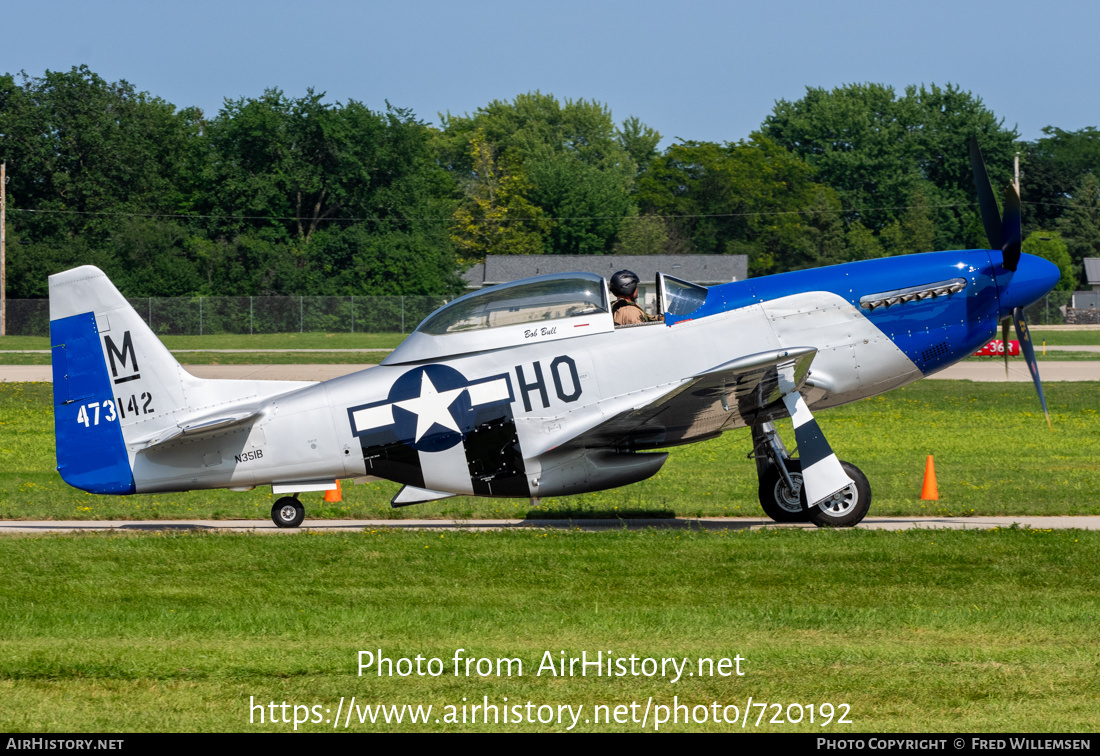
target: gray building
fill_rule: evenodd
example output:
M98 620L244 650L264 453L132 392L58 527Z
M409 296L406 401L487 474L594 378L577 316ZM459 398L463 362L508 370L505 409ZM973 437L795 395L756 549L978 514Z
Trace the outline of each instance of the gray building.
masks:
M1088 284L1092 291L1100 291L1100 258L1083 258L1085 277Z
M1100 258L1085 258L1083 262L1086 281L1090 289L1085 291L1074 291L1070 306L1075 309L1095 309L1100 307Z
M474 266L462 276L471 290L534 276L578 271L599 274L609 279L615 272L625 269L633 271L639 278L639 301L652 313L656 296L655 290L656 274L660 272L673 277L706 286L747 279L747 256L743 255L488 255L485 263Z

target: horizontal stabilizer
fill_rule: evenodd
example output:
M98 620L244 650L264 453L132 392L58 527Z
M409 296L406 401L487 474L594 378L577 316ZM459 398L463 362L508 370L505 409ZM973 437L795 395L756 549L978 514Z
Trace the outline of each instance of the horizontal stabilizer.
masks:
M235 426L255 420L260 414L259 410L253 410L230 415L225 415L199 418L182 422L175 426L166 428L150 436L132 441L129 446L137 450L148 449L174 440L199 438Z

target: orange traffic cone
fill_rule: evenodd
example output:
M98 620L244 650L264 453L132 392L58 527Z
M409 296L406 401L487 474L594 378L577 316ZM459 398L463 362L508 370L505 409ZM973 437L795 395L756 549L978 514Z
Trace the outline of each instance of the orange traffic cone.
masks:
M926 465L924 480L922 490L921 499L938 501L938 491L934 466L933 456L928 454Z
M324 502L341 502L342 500L340 481L336 479L336 489L326 490L324 497Z

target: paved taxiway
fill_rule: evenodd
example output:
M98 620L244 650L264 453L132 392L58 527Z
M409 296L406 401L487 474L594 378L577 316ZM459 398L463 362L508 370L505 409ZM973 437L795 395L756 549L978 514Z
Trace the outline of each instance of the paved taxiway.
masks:
M99 521L0 521L0 534L38 535L51 533L187 531L242 532L264 534L291 534L304 531L327 533L385 529L448 530L489 530L555 528L594 531L625 528L632 529L657 528L695 530L755 530L767 527L815 528L808 524L777 524L765 518L714 518L623 519L497 519L475 520L413 519L391 520L306 520L300 529L279 529L269 520L187 520L165 521L121 520ZM858 528L876 530L949 529L954 530L969 529L990 530L999 528L1066 529L1100 530L1100 516L938 517L883 517L867 517Z

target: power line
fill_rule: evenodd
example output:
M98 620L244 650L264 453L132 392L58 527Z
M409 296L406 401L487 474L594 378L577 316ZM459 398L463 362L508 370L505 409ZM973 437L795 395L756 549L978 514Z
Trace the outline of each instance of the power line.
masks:
M483 222L573 221L623 220L629 219L656 218L669 220L684 219L728 218L761 216L766 217L790 215L841 215L857 213L875 213L906 210L916 207L924 207L928 209L955 209L976 207L977 203L950 203L944 204L907 205L871 208L844 208L837 210L810 209L783 211L754 211L738 213L689 214L647 214L635 216L612 215L608 216L564 216L506 217ZM76 215L103 217L138 218L156 218L241 221L277 221L284 222L304 220L308 218L296 216L250 216L215 214L149 213L12 208L10 212L33 214ZM351 216L318 219L323 222L365 222L392 221L440 223L468 222L449 217L367 216ZM1053 204L1049 203L1026 203L1022 204Z

